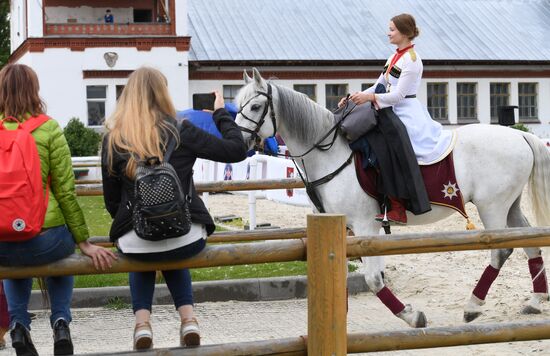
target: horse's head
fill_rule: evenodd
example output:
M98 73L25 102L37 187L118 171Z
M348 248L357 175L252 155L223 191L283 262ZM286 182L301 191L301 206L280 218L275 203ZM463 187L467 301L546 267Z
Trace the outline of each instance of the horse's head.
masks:
M237 104L240 108L236 118L237 125L241 128L245 142L251 148L259 141L268 137L274 136L277 131L277 126L274 109L272 87L268 82L263 79L257 69L254 67L252 79L244 70L244 77L245 85L240 91L237 97Z

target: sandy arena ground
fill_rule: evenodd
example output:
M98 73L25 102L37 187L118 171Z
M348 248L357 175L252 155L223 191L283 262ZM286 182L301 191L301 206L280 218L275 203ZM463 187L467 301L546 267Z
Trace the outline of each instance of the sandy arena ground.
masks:
M391 256L385 258L387 283L402 300L425 312L431 327L462 325L463 305L470 295L478 279L489 262L490 251L479 251L457 252ZM522 249L516 249L502 269L499 276L489 292L485 309L486 313L474 322L479 323L511 322L547 319L550 314L548 310L540 315L521 315L520 310L529 297L532 287L526 256ZM279 204L266 200L257 200L257 223L267 222L282 228L306 226L306 216L312 209ZM473 352L470 347L464 354L457 348L439 349L438 354L515 355L520 354L550 354L550 341L537 341L502 344L496 344L476 347ZM234 214L248 220L248 205L246 195L215 194L209 196L208 205L213 216ZM392 233L407 232L458 231L464 231L466 222L460 214L456 213L436 224L393 228ZM468 203L467 210L472 220L479 229L483 226L474 205ZM523 194L523 210L529 221L534 221L525 193ZM391 315L383 312L379 317L379 324L384 324ZM423 350L419 355L428 354L427 350ZM373 303L381 302L373 298Z

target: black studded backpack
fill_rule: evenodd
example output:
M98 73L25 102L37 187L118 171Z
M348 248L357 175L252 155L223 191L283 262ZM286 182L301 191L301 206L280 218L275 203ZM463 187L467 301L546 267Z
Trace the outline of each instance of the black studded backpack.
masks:
M192 171L188 191L185 195L175 169L168 162L175 147L175 140L171 135L166 150L162 163L158 157L153 157L138 162L135 181L135 203L133 209L133 226L137 235L145 240L158 241L187 234L191 228L191 218L189 207L191 201L192 177ZM180 131L181 121L177 125L178 132Z

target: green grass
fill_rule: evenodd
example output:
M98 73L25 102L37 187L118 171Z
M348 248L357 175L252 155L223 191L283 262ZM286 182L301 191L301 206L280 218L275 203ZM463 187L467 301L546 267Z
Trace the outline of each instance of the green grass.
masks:
M84 213L85 218L89 228L91 236L108 236L112 220L109 214L104 207L104 201L102 196L91 196L89 197L78 197L78 201Z
M258 278L305 275L307 274L306 262L301 261L293 262L269 263L253 265L230 266L192 269L191 272L193 281L204 281L233 279ZM91 236L107 236L109 232L111 221L110 216L104 207L103 197L78 197L79 203L84 212ZM75 287L78 288L112 286L124 286L128 285L128 273L119 273L117 274L107 274L75 276ZM226 230L222 227L219 227L215 230L220 231ZM234 223L235 225L242 224L242 220ZM356 270L352 265L349 268L350 271ZM118 304L114 300L113 305Z
M131 305L130 304L125 302L122 298L118 297L113 297L108 300L106 307L105 305L105 307L109 309L115 310L130 309Z

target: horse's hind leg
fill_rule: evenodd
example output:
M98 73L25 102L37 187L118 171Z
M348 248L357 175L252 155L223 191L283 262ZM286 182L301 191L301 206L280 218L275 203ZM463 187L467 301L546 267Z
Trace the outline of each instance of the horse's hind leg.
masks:
M530 273L532 278L533 287L533 291L530 301L522 308L522 313L527 314L539 314L542 310L542 302L547 301L548 299L548 286L546 274L542 256L542 252L540 248L523 248L528 257L528 264ZM519 197L512 206L509 212L507 222L508 227L527 227L531 226L521 210Z
M497 250L491 250L491 261L484 271L472 293L471 297L464 309L464 322L470 322L474 320L482 314L482 307L485 303L485 299L492 284L496 279L500 270L507 259L512 253L514 249L501 249ZM480 214L484 223L485 227L489 229L494 228L502 228L505 226L505 222L494 215L485 215L480 210Z
M533 290L531 297L528 303L522 308L521 312L524 314L540 314L542 311L542 304L544 301L548 301L548 286L545 268L540 248L523 248L529 258L528 261L529 270L532 278Z
M424 327L428 324L425 315L422 311L414 311L411 305L404 305L383 282L382 274L375 268L371 268L367 267L367 270L365 274L365 279L369 288L391 312L411 326L417 328ZM368 265L377 260L372 260L367 257L362 257L363 264Z
M496 279L503 264L512 253L514 249L501 249L497 250L491 250L491 261L484 271L472 293L470 299L466 305L464 311L464 322L470 322L474 320L482 314L482 307L485 303L485 299L492 284Z

